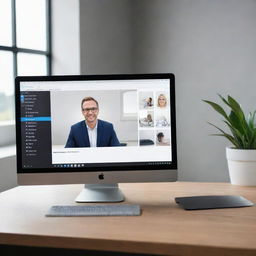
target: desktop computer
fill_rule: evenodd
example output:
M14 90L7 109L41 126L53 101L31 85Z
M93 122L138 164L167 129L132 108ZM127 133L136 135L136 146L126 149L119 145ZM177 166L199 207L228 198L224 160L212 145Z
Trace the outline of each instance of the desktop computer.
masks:
M143 74L127 75L88 75L66 76L29 76L17 77L15 81L17 160L18 185L80 184L85 184L85 188L77 198L76 202L117 202L125 199L118 187L118 183L141 182L169 182L177 180L177 159L175 109L175 79L173 74Z

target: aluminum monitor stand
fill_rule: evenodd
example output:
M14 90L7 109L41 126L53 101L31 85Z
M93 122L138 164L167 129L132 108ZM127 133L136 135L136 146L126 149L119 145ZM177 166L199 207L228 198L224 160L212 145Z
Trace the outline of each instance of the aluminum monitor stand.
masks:
M118 184L86 184L85 183L84 188L78 196L75 201L78 202L119 202L124 201L124 197L121 191L118 186Z

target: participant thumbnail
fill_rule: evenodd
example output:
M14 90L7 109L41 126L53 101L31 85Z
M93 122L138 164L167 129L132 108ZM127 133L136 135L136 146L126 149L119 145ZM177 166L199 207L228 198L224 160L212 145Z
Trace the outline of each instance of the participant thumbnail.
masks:
M156 133L156 145L159 146L169 146L170 144L170 131L168 130L157 130Z
M166 109L169 105L170 104L169 100L169 96L167 92L165 91L159 91L161 92L157 92L156 95L156 106L160 109Z
M153 92L151 91L140 91L139 94L139 108L142 109L152 109L154 105L154 103Z
M139 115L139 123L140 127L153 127L154 125L154 112L152 111L144 110L140 110Z
M156 127L166 127L170 126L170 118L169 113L167 110L166 113L160 112L156 112Z
M139 139L140 137L139 142L140 146L153 146L155 145L154 130L149 130L151 131L145 130L140 130L139 135Z

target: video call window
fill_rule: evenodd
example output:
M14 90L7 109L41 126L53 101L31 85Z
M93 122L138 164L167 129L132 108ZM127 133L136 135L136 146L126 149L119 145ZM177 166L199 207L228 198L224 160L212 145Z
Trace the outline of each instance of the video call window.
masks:
M50 125L49 135L45 130L45 137L51 141L51 146L52 164L69 163L96 163L99 161L103 163L122 162L129 162L132 158L134 162L161 161L171 161L171 148L170 140L171 136L170 115L170 103L169 80L152 80L147 82L139 81L139 86L137 81L70 81L62 82L56 81L43 84L38 82L30 83L28 87L24 87L27 92L32 90L37 98L44 93L45 97L49 97L49 116L47 120Z
M67 145L67 141L73 125L81 123L85 124L86 116L94 116L99 122L103 121L109 123L112 127L118 141L116 144L104 144L107 146L139 146L143 144L139 140L143 140L148 139L153 142L153 145L157 145L157 129L160 127L170 127L170 115L168 105L168 92L137 91L130 100L137 103L137 118L133 120L122 120L121 108L116 106L121 106L121 102L123 91L121 90L93 91L72 91L56 91L51 92L51 105L52 127L52 143L54 148L75 147L88 147L90 146L89 142L80 143ZM96 106L95 112L91 109L88 113L82 110L81 101L86 97L94 99L98 103L94 103L91 99L94 109ZM151 132L148 138L140 131L144 128L150 128ZM78 127L77 129L78 137L83 137L79 133ZM169 138L171 134L166 134L165 139ZM64 104L65 102L69 102L69 104ZM74 131L74 136L76 135L76 131ZM157 105L153 105L155 101ZM98 146L105 146L99 144Z

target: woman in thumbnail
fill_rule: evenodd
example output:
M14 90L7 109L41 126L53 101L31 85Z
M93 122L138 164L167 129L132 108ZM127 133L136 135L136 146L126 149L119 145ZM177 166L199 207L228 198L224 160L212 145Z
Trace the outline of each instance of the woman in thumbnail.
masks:
M170 145L169 144L166 140L165 142L164 136L164 133L163 132L159 132L157 135L157 144L162 146L166 145Z
M147 126L153 126L153 122L152 115L151 114L147 114L147 117L142 120L146 123Z
M151 114L148 114L146 118L145 117L144 121L149 123L153 122L153 120Z
M146 114L148 115L144 118L140 120L140 123L141 127L145 126L149 127L147 126L153 126L153 122L152 115L150 114Z
M153 101L152 97L150 97L145 100L144 108L151 107L153 106Z
M165 108L167 105L167 99L165 95L164 94L160 94L158 97L157 103L158 101L158 107L163 108Z

